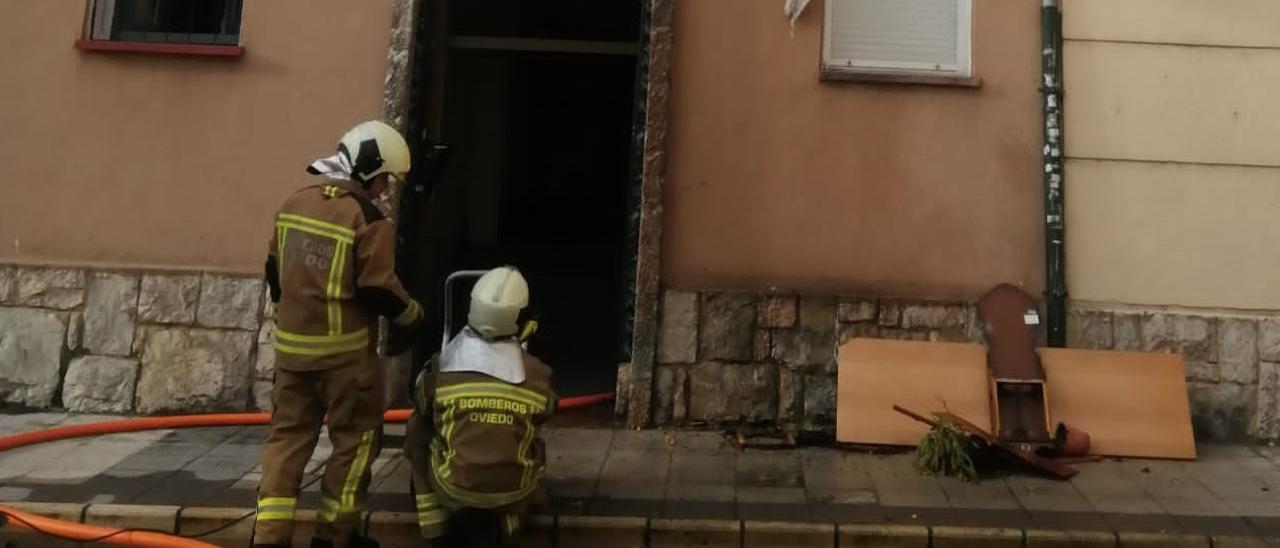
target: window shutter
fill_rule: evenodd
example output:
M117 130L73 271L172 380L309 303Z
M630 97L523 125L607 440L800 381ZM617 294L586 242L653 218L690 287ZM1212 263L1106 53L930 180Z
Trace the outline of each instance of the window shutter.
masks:
M827 64L835 68L839 67L923 71L968 72L968 0L828 0L827 39Z

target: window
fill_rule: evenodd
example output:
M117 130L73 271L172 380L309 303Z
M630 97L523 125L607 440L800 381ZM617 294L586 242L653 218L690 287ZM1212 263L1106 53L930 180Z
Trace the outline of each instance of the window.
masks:
M218 46L239 46L242 0L92 0L87 37L93 42L122 42L156 44L176 44Z
M970 78L970 36L971 0L827 0L826 5L823 52L823 77L839 78L843 75L938 77L942 79L962 80Z

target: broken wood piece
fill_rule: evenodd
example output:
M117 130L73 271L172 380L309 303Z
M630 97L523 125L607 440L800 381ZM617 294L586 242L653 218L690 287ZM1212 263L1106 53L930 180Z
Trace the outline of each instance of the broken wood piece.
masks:
M1000 439L1012 441L1050 442L1044 371L1035 350L1038 337L1039 317L1036 300L1012 284L1000 284L980 298L978 305L979 313L984 322L988 343L987 364L989 373L993 431Z

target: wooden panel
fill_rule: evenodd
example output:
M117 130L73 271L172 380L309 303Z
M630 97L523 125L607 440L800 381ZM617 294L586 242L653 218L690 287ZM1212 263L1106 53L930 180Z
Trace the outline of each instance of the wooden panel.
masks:
M1134 353L1069 349L1041 349L1041 357L1046 373L1051 419L1056 422L1065 422L1088 433L1092 441L1091 452L1098 455L1184 459L1197 458L1181 355L1172 354Z
M894 411L892 405L901 405L926 415L934 411L948 410L984 428L990 428L992 423L987 381L986 350L982 345L965 344L913 342L867 339L853 339L841 347L839 354L837 405L837 440L841 442L914 446L927 430L926 426Z

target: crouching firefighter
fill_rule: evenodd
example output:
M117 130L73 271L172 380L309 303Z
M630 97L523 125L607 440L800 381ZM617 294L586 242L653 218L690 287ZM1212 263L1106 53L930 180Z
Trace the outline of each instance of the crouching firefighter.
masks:
M272 301L276 303L275 369L271 398L274 409L263 453L253 546L291 546L301 480L326 416L333 450L325 465L313 547L377 546L376 542L358 537L357 529L373 462L379 453L384 405L384 374L371 333L380 314L393 320L392 347L399 346L422 321L421 306L407 294L395 272L394 227L370 201L410 170L410 154L404 138L389 126L377 121L359 124L342 138L337 155L314 162L307 170L319 179L289 197L277 214L265 269Z
M528 302L529 289L523 276L513 267L502 267L490 271L480 278L472 291L467 326L447 345L438 358L435 371L424 370L414 382L414 410L407 427L405 451L411 463L419 528L428 546L499 546L518 529L520 516L540 488L545 468L545 452L538 428L553 415L556 403L549 367L525 351L518 336L517 318Z

